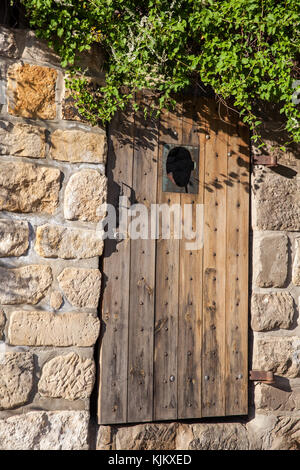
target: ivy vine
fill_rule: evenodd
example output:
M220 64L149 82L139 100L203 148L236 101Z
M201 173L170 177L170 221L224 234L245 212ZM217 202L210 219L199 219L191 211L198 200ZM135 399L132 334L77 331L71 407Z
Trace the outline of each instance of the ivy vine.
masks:
M299 64L300 38L299 32L300 12L300 0L108 0L21 0L27 11L31 27L35 29L38 36L47 40L50 46L60 55L63 67L68 69L70 75L69 86L76 97L79 112L93 124L109 121L117 109L123 109L136 91L147 88L157 92L159 109L174 104L173 96L195 82L211 86L219 100L232 103L252 130L254 139L258 139L260 122L256 115L254 104L257 100L277 103L285 119L286 129L294 142L300 142L299 109L297 96L300 74ZM77 55L90 49L94 42L100 44L105 54L105 84L91 87L88 78L76 64Z

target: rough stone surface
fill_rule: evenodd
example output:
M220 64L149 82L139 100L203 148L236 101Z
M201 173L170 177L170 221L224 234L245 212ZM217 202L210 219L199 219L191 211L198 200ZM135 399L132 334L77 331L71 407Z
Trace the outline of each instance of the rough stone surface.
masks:
M0 26L0 55L5 56L11 58L16 58L18 55L18 50L14 35L12 31L2 26Z
M56 160L63 161L67 161L73 163L79 162L101 163L105 163L106 159L107 147L105 134L97 133L75 129L64 130L58 129L53 132L51 139L51 157Z
M295 241L295 256L293 265L292 276L292 281L294 285L300 286L300 238L297 238Z
M57 71L52 68L35 65L31 65L26 63L15 63L8 68L8 110L11 114L28 118L52 119L56 119L56 106L55 102L56 82L58 75Z
M35 249L39 255L48 258L78 259L89 258L101 255L103 250L103 241L99 233L90 230L74 229L57 225L46 224L37 228Z
M63 302L63 298L60 292L56 291L55 291L51 293L50 300L50 305L52 309L57 310L60 308Z
M279 417L277 422L271 433L271 445L270 450L300 450L300 417L285 416Z
M34 164L17 162L1 162L0 167L0 210L4 210L14 212L44 212L48 214L53 214L58 205L59 198L60 180L61 173L58 169L35 165Z
M37 39L33 31L27 31L25 37L25 46L21 58L30 61L30 60L42 62L46 63L50 63L53 65L60 65L60 59L47 45L46 41L41 40ZM16 33L21 36L20 38L24 43L24 31L17 31Z
M0 450L88 450L88 435L89 413L84 411L63 411L55 412L36 411L14 416L7 419L0 420Z
M300 201L299 180L295 177L282 176L269 169L259 167L255 169L255 174L253 183L254 201L255 227L261 230L277 230L300 231Z
M176 449L181 450L249 450L249 443L248 434L245 426L239 423L198 423L190 425L187 424L179 425L176 441Z
M8 268L0 267L0 281L1 285L0 294L0 303L6 305L23 304L21 303L33 304L37 304L46 294L52 282L52 271L50 266L44 265L30 265L12 269Z
M290 386L288 390L274 386L262 384L257 384L255 388L255 406L257 410L271 411L275 412L284 411L300 411L300 385L291 391Z
M101 272L97 269L71 268L65 268L58 277L59 285L70 304L74 306L81 307L96 308L98 305L101 283Z
M21 311L13 312L10 319L8 331L8 337L9 343L13 345L44 346L51 346L64 347L71 346L88 347L94 345L97 339L99 333L100 325L99 319L87 313L77 313L69 312L61 314L55 314L44 311Z
M29 244L29 230L28 223L24 221L20 221L7 219L0 219L0 257L11 256L20 256L26 252L28 248Z
M114 438L111 426L99 426L97 434L96 446L96 450L113 450L114 444Z
M84 169L72 175L66 187L64 198L64 215L66 219L73 220L78 220L92 222L97 222L101 219L100 206L106 202L107 192L107 180L106 176L102 175L97 171L92 169Z
M45 159L46 139L45 129L40 127L22 123L11 123L1 120L0 123L0 155L11 155L21 157L38 158Z
M154 423L152 424L142 424L129 427L119 428L116 435L115 446L115 450L171 450L175 449L175 443L177 423L160 423L158 424Z
M293 297L287 292L277 292L269 294L252 294L251 313L251 326L254 331L266 331L279 328L287 329L291 327L293 323L294 312L294 304Z
M255 261L254 266L254 279L256 287L284 287L287 279L288 253L288 239L285 234L277 233L271 233L263 234L261 233L254 238L254 257Z
M41 378L39 382L38 389L41 396L59 398L63 398L69 400L88 399L92 391L95 379L95 365L93 360L81 358L78 354L72 352L65 356L59 356L51 360L44 365Z
M279 337L255 337L254 345L253 364L253 369L269 371L273 371L276 374L291 378L300 376L300 338L295 336L291 337Z
M33 356L31 353L17 352L8 352L4 353L0 353L0 410L14 408L25 404L28 400L33 384L33 371L34 367L33 360Z
M6 321L5 315L3 311L3 310L0 309L0 339L2 338L4 331L4 329Z

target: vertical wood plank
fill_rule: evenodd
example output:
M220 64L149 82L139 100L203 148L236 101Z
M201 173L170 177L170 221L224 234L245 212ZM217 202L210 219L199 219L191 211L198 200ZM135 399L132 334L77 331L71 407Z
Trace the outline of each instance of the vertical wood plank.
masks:
M155 420L177 419L177 356L178 346L177 342L178 324L178 293L179 271L179 239L174 239L174 227L171 222L170 230L171 234L171 239L163 239L160 231L156 249L156 282L155 326L154 379L154 416ZM178 103L174 111L164 111L160 117L159 154L157 196L157 203L164 204L170 207L174 204L180 205L180 193L162 192L163 176L163 144L180 144L182 139L182 125L181 120L182 106Z
M155 240L147 239L131 239L130 288L129 354L128 373L128 422L138 422L151 421L153 417L153 351L154 319L155 259ZM135 193L135 198L137 202L151 208L151 204L156 202L158 137L157 122L149 117L144 118L142 108L135 116L135 133L133 175L133 186ZM150 97L139 97L139 102L146 106L150 106Z
M236 415L247 414L248 410L248 293L248 250L249 228L249 142L248 130L242 123L232 124L229 140L228 174L227 201L227 241L226 278L227 282L226 309L226 386L225 391L226 415Z
M100 424L127 423L127 377L128 343L129 297L130 262L130 244L127 239L118 243L114 240L106 239L104 249L102 282L104 286L102 294L102 320L101 333L98 419ZM109 146L107 164L108 190L108 203L113 204L116 208L119 203L119 197L123 192L124 196L130 197L132 182L133 144L133 130L134 120L132 111L128 109L126 113L118 112L111 122L109 133Z
M187 249L186 244L190 242L184 236L180 242L180 265L179 288L178 349L178 418L201 418L201 377L202 323L202 266L203 248L195 250ZM196 98L185 99L182 121L182 145L199 146L198 185L198 194L190 194L184 193L180 195L181 205L184 213L184 206L188 204L192 205L192 230L196 231L196 210L197 204L203 204L203 185L205 142L205 121L200 113L203 109L204 101Z
M225 336L226 272L226 199L227 187L223 179L227 177L227 167L228 125L219 119L216 109L216 105L212 103L209 113L209 139L207 140L205 166L205 194L204 199L205 207L204 228L203 301L203 343L202 366L202 416L225 416Z

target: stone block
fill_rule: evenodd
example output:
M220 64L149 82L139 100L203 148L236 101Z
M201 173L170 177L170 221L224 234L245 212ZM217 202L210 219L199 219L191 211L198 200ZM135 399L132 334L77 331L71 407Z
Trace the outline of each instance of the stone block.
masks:
M266 331L280 328L287 329L291 327L293 323L293 319L295 311L293 298L288 292L276 292L268 294L252 294L251 311L251 326L254 331Z
M60 292L56 291L55 291L51 293L50 298L50 305L52 309L57 310L61 307L63 302L63 298Z
M30 163L12 162L1 162L0 167L0 210L25 213L34 212L44 212L48 214L53 214L58 206L61 174L58 169L35 165Z
M296 176L292 177L287 177L276 173L270 169L266 168L256 167L254 173L253 183L254 203L254 214L255 228L262 230L275 230L300 231L300 201L299 180Z
M255 408L258 410L277 412L287 411L289 412L300 411L300 386L299 386L292 390L289 388L288 390L279 388L279 387L267 385L262 383L255 386Z
M254 284L258 287L284 287L286 282L288 269L288 239L286 235L281 233L257 233L254 239L254 257L255 261L254 266Z
M57 129L51 134L51 158L60 161L66 161L72 163L81 163L85 162L90 163L105 163L106 159L107 150L106 135L104 134L76 129L71 129L67 130Z
M13 115L29 118L35 118L51 120L56 119L56 82L58 77L58 73L55 69L36 65L32 65L25 63L15 63L8 68L8 112Z
M0 54L1 56L5 56L11 58L17 58L18 56L18 50L17 45L13 31L3 26L0 26Z
M72 352L64 356L59 356L49 361L43 366L41 378L38 385L38 390L41 396L56 398L63 398L69 400L88 399L92 391L95 379L95 365L93 360L81 358L78 354Z
M253 351L253 363L252 368L257 370L272 371L276 374L286 377L293 378L300 376L300 338L295 336L287 337L271 336L273 337L255 337Z
M0 419L0 450L88 450L88 445L89 412L84 411L57 411L53 412L39 411L35 411L27 413L13 416L6 419Z
M0 219L0 257L19 256L23 255L27 251L29 244L29 230L28 223L25 221L14 220L8 219Z
M101 272L97 269L74 268L70 267L71 268L65 268L58 277L59 285L68 301L73 306L80 307L97 308L100 294L101 282Z
M18 346L43 346L66 347L71 346L86 347L93 346L97 340L100 328L100 324L99 319L90 314L68 312L61 314L56 314L45 311L24 311L20 310L12 313L9 324L8 331L8 340L10 344Z
M249 443L248 434L245 426L240 423L199 423L195 424L179 424L176 440L176 450L249 450Z
M103 241L101 238L101 234L91 230L77 229L56 225L46 224L37 228L35 250L41 256L48 258L79 259L89 258L101 255L103 250Z
M33 304L37 304L46 294L52 282L52 271L50 266L44 265L29 265L17 268L10 268L0 267L0 279L2 288L0 290L0 303L6 305L23 304L21 303Z
M28 401L33 385L33 372L34 368L33 357L32 353L22 352L7 352L3 353L0 353L0 410L15 408L24 404Z
M174 450L175 448L176 431L177 425L176 423L153 423L149 424L141 424L129 427L122 427L117 430L116 439L115 449L118 450Z
M23 53L22 51L21 59L24 59L28 61L37 61L47 63L58 66L60 65L60 59L58 55L54 53L54 51L49 48L46 41L38 39L33 31L29 30L24 35L24 31L17 31L17 36L21 36L19 40L23 41L24 46ZM24 43L25 39L25 45Z
M0 123L0 155L11 155L21 157L36 158L41 159L45 158L46 140L46 130L40 127L22 123L12 123L2 120Z
M106 202L107 194L107 180L106 176L100 174L97 170L89 169L84 169L72 175L69 180L64 195L64 215L67 220L79 220L87 222L98 222L104 216L105 212L100 210L101 206Z

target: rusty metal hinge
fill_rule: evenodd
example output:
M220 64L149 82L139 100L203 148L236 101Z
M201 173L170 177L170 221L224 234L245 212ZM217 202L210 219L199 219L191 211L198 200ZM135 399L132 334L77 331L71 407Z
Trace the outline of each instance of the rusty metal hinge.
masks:
M253 165L262 165L270 167L274 167L278 165L277 160L277 156L275 155L253 155L253 160L252 158Z
M255 370L251 370L250 373L249 380L254 381L258 381L267 384L274 384L275 382L274 375L272 371L265 371Z

